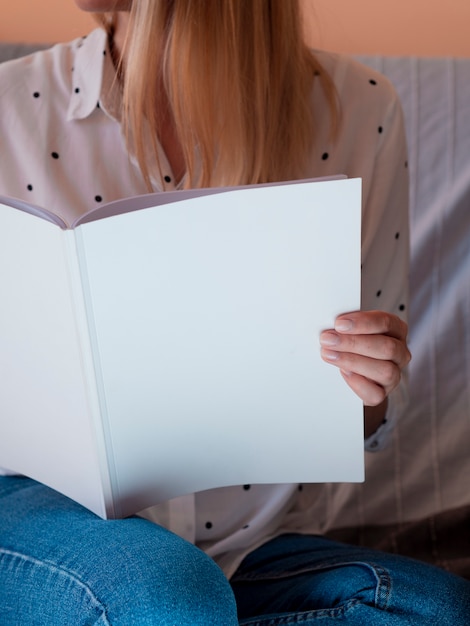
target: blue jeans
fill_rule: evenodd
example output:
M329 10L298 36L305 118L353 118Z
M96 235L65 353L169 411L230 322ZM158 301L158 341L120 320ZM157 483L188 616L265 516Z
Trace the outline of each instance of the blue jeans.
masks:
M321 537L292 534L279 537L269 542L247 556L230 582L237 601L240 623L246 626L276 626L283 625L324 626L338 623L357 626L400 626L404 625L459 626L470 626L470 582L414 560L369 549L338 543Z
M438 569L411 560L333 542L318 537L287 535L277 538L251 553L240 566L230 584L216 564L198 549L171 533L145 520L134 518L116 521L105 521L53 491L26 478L0 477L0 625L5 626L219 626L269 626L341 622L345 624L383 626L417 624L464 626L470 624L470 583Z

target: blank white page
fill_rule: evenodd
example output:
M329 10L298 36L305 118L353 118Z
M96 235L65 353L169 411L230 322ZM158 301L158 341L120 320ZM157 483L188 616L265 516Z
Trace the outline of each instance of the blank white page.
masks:
M361 402L346 385L337 369L320 359L319 332L332 326L336 314L360 307L360 180L353 179L232 191L121 215L77 227L88 283L86 298L92 323L105 423L121 514L131 513L162 500L190 492L227 485L251 483L358 481L363 480L363 411Z
M88 352L80 337L80 299L73 296L73 255L69 257L68 240L74 235L43 219L4 205L0 205L0 290L1 294L0 323L0 466L43 482L83 504L100 515L105 516L100 470L97 451L98 441L91 415L93 408L93 379L86 374Z

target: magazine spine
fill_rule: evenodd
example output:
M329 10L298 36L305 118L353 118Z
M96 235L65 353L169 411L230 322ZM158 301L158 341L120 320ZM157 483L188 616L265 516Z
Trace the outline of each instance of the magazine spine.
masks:
M80 239L79 230L68 230L64 232L67 258L68 262L76 325L80 348L84 378L87 389L87 397L89 408L89 412L95 437L97 458L101 479L102 501L102 511L96 513L106 519L117 517L114 502L114 493L113 466L110 462L109 443L103 422L103 416L106 412L106 404L100 383L101 377L99 354L94 334L93 315L87 287L87 277L85 261L80 251Z

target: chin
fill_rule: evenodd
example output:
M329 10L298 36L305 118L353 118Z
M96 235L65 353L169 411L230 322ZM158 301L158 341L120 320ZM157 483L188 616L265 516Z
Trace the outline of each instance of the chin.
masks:
M132 0L74 0L78 8L84 11L95 12L129 11L131 8Z

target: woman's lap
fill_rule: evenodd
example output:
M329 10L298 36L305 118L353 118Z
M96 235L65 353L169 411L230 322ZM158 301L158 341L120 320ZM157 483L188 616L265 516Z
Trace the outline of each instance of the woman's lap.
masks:
M0 477L0 621L3 626L37 626L142 625L192 624L201 626L226 624L232 626L237 624L235 604L227 581L219 568L202 552L170 532L138 517L115 521L105 521L53 491L26 478Z
M397 626L407 624L419 625L462 626L469 624L470 608L470 584L463 579L417 561L369 549L334 542L322 537L295 534L281 536L264 545L246 557L231 582L237 601L240 623L246 626L275 626L283 624L327 624L339 621L352 625Z
M229 585L219 568L199 550L165 529L138 518L107 522L53 491L26 478L0 476L0 623L5 626L61 626L148 625L233 626L237 624L235 601ZM339 620L347 624L370 624L387 626L407 624L467 624L470 611L470 583L412 560L334 542L316 536L285 535L266 544L246 557L231 582L238 606L241 624L255 626L328 623Z

